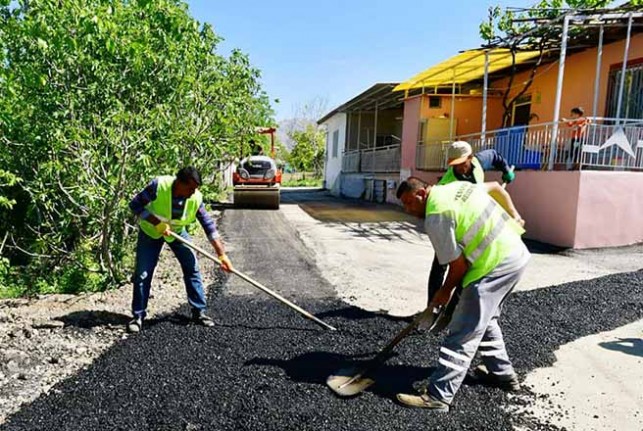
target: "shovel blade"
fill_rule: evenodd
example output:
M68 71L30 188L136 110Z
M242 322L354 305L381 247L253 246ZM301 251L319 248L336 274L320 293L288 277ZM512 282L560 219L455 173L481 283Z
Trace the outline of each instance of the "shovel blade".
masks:
M339 370L327 378L326 385L338 395L344 397L349 397L357 395L362 392L376 382L373 379L367 376L360 376L360 370L353 368L348 368Z

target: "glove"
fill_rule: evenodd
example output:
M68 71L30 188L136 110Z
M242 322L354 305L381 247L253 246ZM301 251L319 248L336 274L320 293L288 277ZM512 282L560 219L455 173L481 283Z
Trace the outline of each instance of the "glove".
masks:
M232 272L233 268L234 269L230 260L227 256L228 255L223 254L218 257L221 262L221 267L224 271L228 272Z
M170 230L170 226L167 223L161 222L154 226L154 227L157 232L165 236L169 236L170 235L166 232Z
M502 175L502 178L503 182L510 183L515 179L515 175L514 171L508 171Z

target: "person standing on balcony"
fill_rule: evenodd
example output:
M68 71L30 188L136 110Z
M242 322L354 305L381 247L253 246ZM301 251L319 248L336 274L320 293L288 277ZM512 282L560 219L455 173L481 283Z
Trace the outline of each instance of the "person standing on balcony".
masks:
M582 107L576 107L571 110L571 119L563 118L562 119L571 129L571 139L569 143L568 149L565 150L565 156L568 170L570 169L574 170L578 168L580 161L580 155L582 147L582 142L584 139L587 127L589 123L589 119L584 116L584 111Z
M504 157L502 157L495 149L482 150L474 155L470 144L464 141L456 141L451 144L447 153L449 167L444 176L439 180L438 185L445 185L457 181L463 181L475 184L481 184L485 182L485 176L484 172L488 170L503 171L502 180L507 183L511 183L515 178L515 174ZM428 298L427 303L429 303L441 286L447 269L447 265L441 265L436 256L433 261L429 276L428 287Z

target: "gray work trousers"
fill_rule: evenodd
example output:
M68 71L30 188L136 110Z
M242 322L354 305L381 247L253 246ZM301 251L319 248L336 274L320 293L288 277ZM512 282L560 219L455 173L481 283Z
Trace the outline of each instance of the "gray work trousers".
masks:
M430 377L427 389L430 395L450 404L465 378L470 365L478 349L484 364L490 373L500 376L504 375L509 376L515 373L506 351L502 334L498 321L504 301L520 279L526 267L526 264L517 270L500 276L488 275L464 288L448 329L449 333L445 339L439 353L439 364Z

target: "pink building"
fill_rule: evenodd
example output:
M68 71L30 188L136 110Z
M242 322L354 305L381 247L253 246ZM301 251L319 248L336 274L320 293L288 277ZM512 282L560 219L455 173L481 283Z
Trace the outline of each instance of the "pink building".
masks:
M539 67L533 70L537 52L521 52L516 58L517 73L513 78L507 99L514 101L505 111L502 97L510 82L511 55L503 48L467 51L431 67L387 92L395 84L378 84L335 110L327 118L343 112L346 119L345 145L336 190L338 194L396 203L394 192L398 181L412 175L434 183L446 169L446 145L454 140L467 140L476 150L495 148L517 168L517 179L508 188L527 224L529 238L564 247L585 248L626 245L643 241L643 225L639 218L643 211L643 34L637 30L643 21L643 13L631 12L609 17L609 23L620 23L618 27L610 27L606 17L567 16L563 23L566 27L591 20L602 24L586 28L582 45L571 39L545 54ZM560 121L574 106L582 106L591 120L582 141L582 147L574 160L570 159L570 129ZM526 92L520 83L529 81L533 71L533 79ZM498 179L499 175L490 173L487 178Z

